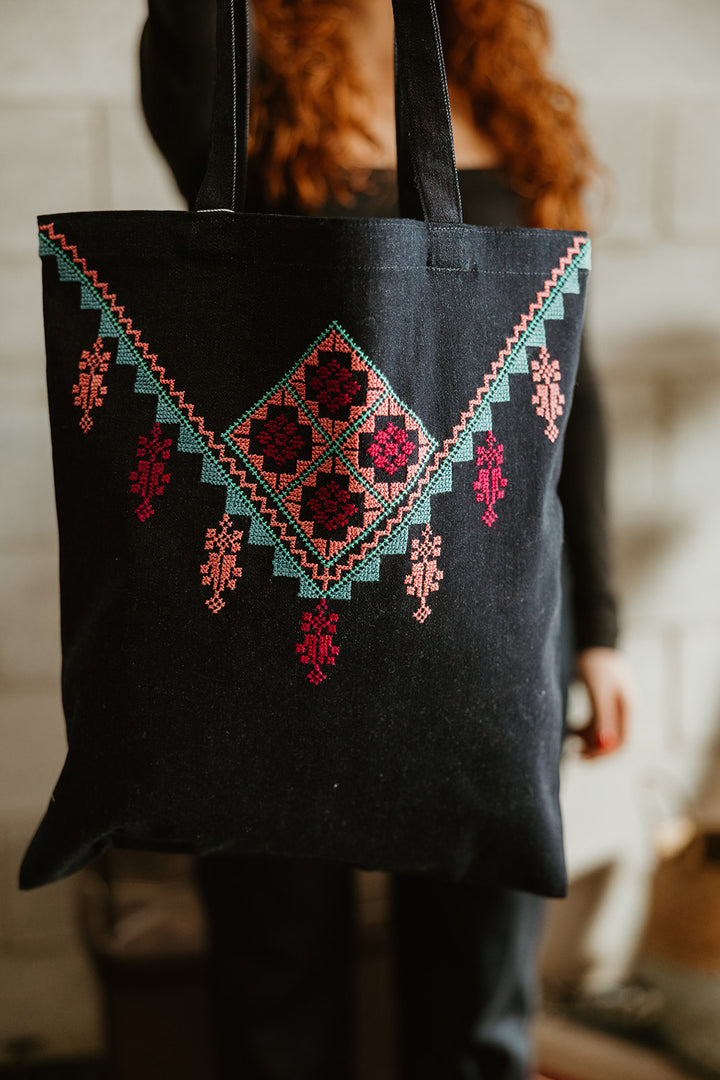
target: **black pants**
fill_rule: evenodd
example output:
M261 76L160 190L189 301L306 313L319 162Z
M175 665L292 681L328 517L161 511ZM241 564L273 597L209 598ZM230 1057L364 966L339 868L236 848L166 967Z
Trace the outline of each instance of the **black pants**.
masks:
M210 921L213 950L213 970L221 1080L345 1080L352 1075L351 1041L352 874L346 867L302 860L212 857L200 859L200 881ZM400 1022L399 1041L403 1080L527 1080L530 1050L528 1028L535 1000L535 956L543 905L540 897L491 885L480 893L455 884L399 875L393 879L394 926Z

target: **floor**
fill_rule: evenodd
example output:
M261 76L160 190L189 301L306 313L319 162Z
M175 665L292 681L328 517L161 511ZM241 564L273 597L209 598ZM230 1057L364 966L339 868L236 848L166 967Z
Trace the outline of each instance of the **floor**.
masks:
M85 1062L72 1061L63 1063L58 1062L26 1067L19 1065L0 1070L0 1080L109 1080L109 1073L107 1064L101 1061L91 1061Z
M545 1016L540 1018L537 1027L537 1039L543 1071L535 1080L697 1080L697 1074L681 1067L658 1053L603 1034L592 1032L557 1018ZM111 1074L107 1063L100 1061L51 1063L41 1065L0 1069L0 1080L110 1080ZM366 1071L368 1066L377 1066L378 1062L366 1051L359 1065L364 1067L361 1075L374 1076L374 1080L385 1080L393 1075L386 1059L374 1073Z
M13 1050L13 1064L0 1068L0 1080L168 1080L211 1080L211 1040L207 975L202 955L169 961L131 964L99 960L99 974L107 1034L106 1045L114 1047L114 1069L101 1060L39 1062L33 1041L17 1039ZM361 928L356 969L357 1014L355 1039L357 1080L396 1080L392 960L388 943L389 925L383 914L382 882L372 875L364 880L360 904ZM638 1045L583 1027L549 1011L538 1017L535 1033L540 1073L535 1080L695 1080L698 1074L652 1048Z
M699 1080L697 1072L652 1049L585 1028L558 1017L543 1014L536 1025L536 1039L541 1067L548 1080Z

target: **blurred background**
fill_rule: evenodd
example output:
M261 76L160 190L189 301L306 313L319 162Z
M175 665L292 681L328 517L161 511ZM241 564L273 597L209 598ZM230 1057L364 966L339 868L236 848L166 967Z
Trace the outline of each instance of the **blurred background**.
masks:
M592 1009L617 1008L616 987L635 977L665 931L648 930L649 903L662 904L658 859L671 875L695 826L701 836L720 834L720 501L720 302L720 3L709 0L548 0L554 31L556 73L580 94L591 139L608 170L605 199L597 202L588 326L611 433L610 491L616 567L623 614L622 647L631 661L639 691L638 714L626 749L608 759L583 763L569 752L563 767L563 794L572 885L568 900L552 903L542 956L548 1001L572 996ZM183 208L169 174L149 140L137 102L137 52L144 0L0 0L0 598L0 1069L43 1060L101 1056L134 1009L147 1016L150 954L179 964L163 992L160 975L152 1005L186 979L196 1021L201 1012L203 929L186 860L120 867L121 889L99 876L81 875L25 895L17 890L18 864L46 804L64 758L65 742L59 691L60 663L56 536L45 390L39 260L36 253L35 214L83 209ZM718 921L716 950L656 946L655 955L703 979L703 1001L713 994L720 1033L720 860L711 843L702 848L705 915L676 907L652 917L663 923ZM367 986L382 978L383 883L378 875L363 875L360 885ZM603 1080L687 1075L644 1050L633 1065L599 1073ZM573 1042L559 1014L546 1017L540 1032L541 1053L553 1060ZM135 984L123 966L123 951L135 955ZM578 1059L572 1064L577 1080L594 1080ZM571 708L579 718L586 704L576 692ZM366 1075L386 1075L376 1060ZM156 1066L154 1077L180 1076Z

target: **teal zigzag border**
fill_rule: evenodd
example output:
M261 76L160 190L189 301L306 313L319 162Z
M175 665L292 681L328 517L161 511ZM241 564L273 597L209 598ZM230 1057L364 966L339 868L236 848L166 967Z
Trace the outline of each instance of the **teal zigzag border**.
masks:
M131 339L98 289L89 283L86 273L41 230L39 237L39 255L55 257L60 281L80 284L80 308L98 310L100 317L98 337L117 339L116 363L136 366L135 392L153 394L157 397L156 421L180 425L176 449L182 452L199 453L202 458L200 481L226 487L226 513L247 516L251 521L248 539L249 544L274 547L273 574L299 579L299 596L310 598L351 599L352 581L376 581L379 577L381 560L386 555L407 553L409 527L430 522L430 500L434 495L452 491L452 464L472 460L474 434L492 429L492 405L510 400L509 375L528 373L527 348L545 346L545 321L564 319L563 295L580 293L579 269L590 269L590 242L586 241L558 277L548 296L518 336L503 367L463 429L449 447L418 502L394 529L360 565L347 572L341 581L325 589L313 580L259 516L252 503L222 467L147 365L142 352ZM333 323L353 347L365 355L340 326ZM305 352L292 371L307 357L324 333ZM387 379L379 373L387 387Z

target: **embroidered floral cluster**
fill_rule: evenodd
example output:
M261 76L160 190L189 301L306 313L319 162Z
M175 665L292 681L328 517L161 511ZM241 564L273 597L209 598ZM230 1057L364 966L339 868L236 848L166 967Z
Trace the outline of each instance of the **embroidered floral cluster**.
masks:
M304 576L305 586L345 596L353 579L376 580L382 552L400 552L396 540L419 517L412 508L426 484L423 498L452 488L452 463L469 457L448 457L461 439L481 430L476 413L505 371L528 370L512 364L520 351L529 358L535 411L546 422L545 436L555 443L565 406L560 365L543 343L545 319L563 318L563 292L579 293L578 268L590 266L583 249L587 239L577 236L513 331L442 448L395 393L383 373L370 362L337 323L333 323L279 383L217 439L139 335L116 297L52 224L41 226L41 252L55 255L61 280L80 281L91 306L101 311L101 333L81 355L72 392L82 433L88 435L106 398L113 339L117 344L116 362L138 366L137 390L158 393L158 418L148 434L138 436L135 465L129 473L129 492L140 497L134 511L141 523L150 520L170 480L169 463L175 440L164 432L160 422L180 423L179 449L196 449L204 455L203 475L223 476L228 484L228 508L217 524L204 530L205 557L199 568L207 609L219 615L242 576L240 561L244 531L235 527L232 513L248 514L262 539L249 542L279 544L273 572ZM420 602L412 617L422 625L432 613L428 601L443 580L442 540L425 518L421 534L411 538L405 592ZM339 621L323 597L314 609L303 613L297 654L311 684L321 685L340 652L334 641ZM505 447L490 429L475 449L476 478L471 485L477 503L484 507L482 521L489 528L498 520L498 503L508 495L508 478L503 475Z

